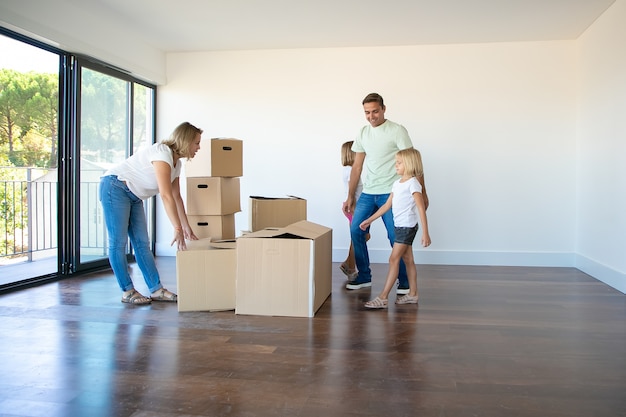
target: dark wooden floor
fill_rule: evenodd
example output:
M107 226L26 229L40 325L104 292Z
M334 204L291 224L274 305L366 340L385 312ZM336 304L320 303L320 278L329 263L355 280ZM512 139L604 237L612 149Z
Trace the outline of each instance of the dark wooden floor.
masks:
M419 266L420 305L390 306L388 311L365 311L361 304L381 289L387 265L374 265L375 279L373 290L344 291L344 277L334 264L333 293L313 319L239 316L231 312L178 313L174 303L137 307L122 304L115 280L110 273L96 273L0 296L1 359L0 378L0 416L264 416L314 417L387 416L450 416L519 417L626 416L626 296L575 269L447 266ZM158 262L167 286L175 290L174 258L160 258Z

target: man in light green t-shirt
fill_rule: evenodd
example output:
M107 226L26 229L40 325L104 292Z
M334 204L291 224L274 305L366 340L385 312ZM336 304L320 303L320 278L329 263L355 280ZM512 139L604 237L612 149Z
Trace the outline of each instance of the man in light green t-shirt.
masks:
M343 206L344 213L352 213L351 234L358 276L346 284L346 288L350 290L371 287L371 272L366 240L366 235L370 230L364 231L358 227L362 222L376 212L387 201L394 181L399 178L395 169L395 155L400 150L414 147L406 129L401 125L384 118L386 109L382 97L375 92L366 96L362 102L366 118L369 123L360 130L351 149L356 153L352 168L347 199ZM405 265L401 260L398 281L397 294L408 294L409 288ZM392 210L382 216L391 245L393 246L395 235ZM363 189L358 201L355 201L355 193L358 181L363 173ZM429 206L423 177L419 180L422 185L425 204Z

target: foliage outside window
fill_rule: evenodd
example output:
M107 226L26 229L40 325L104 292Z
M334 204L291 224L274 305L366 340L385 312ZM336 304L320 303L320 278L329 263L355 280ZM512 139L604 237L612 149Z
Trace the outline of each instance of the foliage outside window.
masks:
M0 184L0 255L10 255L16 252L21 252L28 243L19 238L19 234L27 227L28 219L26 184L32 179L34 169L37 176L56 168L58 157L57 141L58 135L58 73L23 72L4 68L0 70Z

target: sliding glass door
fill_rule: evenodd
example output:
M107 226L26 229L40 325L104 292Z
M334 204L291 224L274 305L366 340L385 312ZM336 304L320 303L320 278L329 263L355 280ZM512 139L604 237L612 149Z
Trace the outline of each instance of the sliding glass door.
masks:
M124 72L88 57L78 56L53 48L0 27L0 168L0 292L40 281L55 279L78 272L108 267L107 235L98 195L99 177L111 166L127 158L140 146L153 143L155 139L155 87ZM146 207L149 223L154 228L154 201L148 201ZM132 249L129 244L128 255L132 258Z
M57 273L59 261L58 254L58 228L58 147L59 79L60 55L4 35L0 32L0 121L0 288L36 276L44 276Z
M98 199L99 178L105 173L107 169L129 157L137 147L154 141L154 122L153 118L154 98L154 89L130 79L120 77L120 74L100 64L77 58L76 65L77 85L79 89L77 108L78 149L77 168L79 176L77 221L80 226L76 234L77 240L76 266L77 270L96 266L107 261L107 235L101 206ZM148 218L152 218L152 205L146 205ZM128 245L127 250L130 257L132 248Z

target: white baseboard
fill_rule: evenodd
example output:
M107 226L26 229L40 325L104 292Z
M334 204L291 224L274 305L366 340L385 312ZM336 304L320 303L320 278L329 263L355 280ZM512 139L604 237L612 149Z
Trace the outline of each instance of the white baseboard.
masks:
M427 249L425 250L414 250L414 256L417 264L454 265L482 265L505 266L554 267L573 267L614 288L626 295L626 274L613 269L580 255L564 252L488 252L466 251L435 251ZM391 250L371 249L369 253L371 263L387 263ZM333 262L343 262L347 254L347 249L333 249Z
M575 260L575 267L581 271L597 279L623 293L626 294L626 274L613 269L581 255L576 255Z
M422 250L414 250L414 256L417 264L454 265L482 265L505 266L554 267L574 267L625 294L626 294L626 274L613 269L583 256L572 253L562 252L489 252L467 251L436 251L428 249ZM370 263L387 263L390 253L390 249L369 249ZM176 249L168 245L156 244L156 256L176 256ZM347 249L333 249L332 256L334 262L343 262L347 254Z
M571 253L555 252L490 252L468 251L446 251L420 250L418 249L413 251L416 263L421 264L454 265L483 265L506 266L536 266L559 267L575 267L575 255ZM387 263L390 253L390 249L370 249L369 254L371 263ZM333 262L341 262L346 258L347 250L334 249L333 252Z

